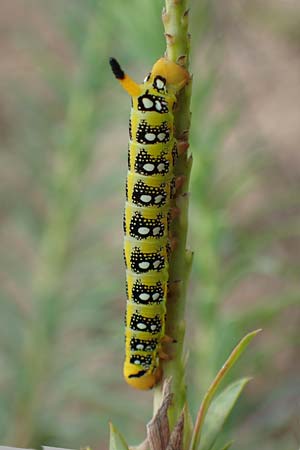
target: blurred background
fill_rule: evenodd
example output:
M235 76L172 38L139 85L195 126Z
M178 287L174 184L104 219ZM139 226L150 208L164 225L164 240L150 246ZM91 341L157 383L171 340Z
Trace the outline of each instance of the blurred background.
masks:
M129 100L111 75L107 57L114 55L137 81L141 81L165 48L160 17L163 0L109 0L1 0L0 31L0 204L0 444L34 448L44 445L78 448L88 444L95 450L106 449L108 444L108 421L112 420L131 444L144 440L146 422L151 418L152 393L132 392L122 379L123 347L123 317L125 305L124 270L122 256L122 216L127 155ZM209 383L234 345L247 332L259 327L264 329L238 364L232 377L254 376L226 426L222 438L235 437L233 449L294 450L300 447L299 416L300 402L299 359L300 173L300 3L296 0L229 0L225 3L211 0L191 0L191 17L193 87L191 148L194 158L191 192L189 245L196 252L187 305L187 347L189 351L188 388L194 415Z

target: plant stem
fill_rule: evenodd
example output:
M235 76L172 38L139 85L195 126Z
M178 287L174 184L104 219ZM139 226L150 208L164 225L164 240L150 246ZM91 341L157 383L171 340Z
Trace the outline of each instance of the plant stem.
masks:
M181 188L176 193L176 207L180 211L170 226L170 233L175 242L175 249L171 252L169 264L169 292L167 302L166 335L176 339L177 343L168 345L167 351L174 358L163 365L164 377L172 377L172 390L174 394L174 401L169 410L170 427L173 427L186 401L185 370L185 364L183 360L183 345L185 330L185 323L184 319L186 292L190 269L192 262L192 253L186 249L186 242L188 223L188 193L189 177L192 163L192 159L187 153L190 122L190 107L191 81L180 93L178 97L178 104L174 114L175 126L175 131L179 152L179 156L174 169L175 177L183 177L184 182ZM165 31L167 47L166 54L167 58L182 65L188 70L189 46L187 0L166 0L166 6L162 15ZM154 410L156 410L161 400L161 387L159 386L155 389L154 398Z

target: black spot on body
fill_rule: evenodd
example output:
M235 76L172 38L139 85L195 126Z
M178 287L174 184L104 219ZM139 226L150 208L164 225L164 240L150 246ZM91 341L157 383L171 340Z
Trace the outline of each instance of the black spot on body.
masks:
M139 378L146 374L147 372L147 370L142 370L138 372L139 373L129 375L128 378Z
M139 110L144 112L153 111L157 112L161 114L166 113L169 111L168 105L164 97L160 96L150 95L147 90L146 93L138 98L138 110Z
M125 235L126 233L126 218L125 214L126 214L124 210L123 217L123 231Z
M153 84L153 88L159 92L166 92L166 79L163 77L159 75L155 77Z
M152 352L156 349L158 344L158 340L156 339L146 339L148 340L132 337L130 341L130 350L133 351L139 351Z
M165 266L165 258L161 253L162 249L156 252L148 253L143 253L138 247L134 247L130 257L130 263L132 271L138 274L142 273L146 273L150 271L155 271L160 272Z
M130 158L131 154L130 149L130 144L128 147L127 157L128 169L129 171L131 166L130 162Z
M161 219L162 219L162 215L158 214L156 218L152 219L148 219L142 216L142 213L138 212L135 212L131 219L129 229L130 229L129 233L131 237L139 240L151 238L155 238L160 239L164 234L165 228L164 224ZM145 234L146 233L141 233L141 229L149 229L149 233Z
M130 329L134 331L148 332L152 334L157 334L161 331L162 327L161 319L159 315L154 316L156 317L151 318L145 317L137 313L134 313L131 318L130 325Z
M132 122L130 118L129 123L129 137L131 141L132 139Z
M130 363L132 364L141 365L143 368L148 369L150 368L152 361L152 355L147 355L147 356L136 354L135 354L130 357Z
M145 184L141 179L134 185L132 196L132 201L135 205L144 207L147 206L155 206L159 207L165 204L167 198L167 194L164 183L160 185L160 187L149 186Z
M170 139L170 130L166 121L163 121L160 125L151 127L145 120L141 120L138 126L136 136L136 141L139 143L144 144L167 143Z
M140 304L145 304L149 305L162 303L164 299L164 292L162 282L158 281L155 285L148 285L143 283L138 279L134 284L132 290L132 299L135 303ZM148 299L144 294L150 295Z
M136 158L135 162L135 166L134 168L137 173L148 176L160 174L158 175L164 175L168 173L169 169L169 162L166 158L167 153L163 151L159 156L155 158L148 154L146 150L143 147L139 152ZM149 165L154 167L150 170Z

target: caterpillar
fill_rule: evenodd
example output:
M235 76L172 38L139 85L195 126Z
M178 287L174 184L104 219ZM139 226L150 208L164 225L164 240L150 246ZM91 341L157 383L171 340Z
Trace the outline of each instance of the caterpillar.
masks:
M189 81L189 74L184 68L164 58L158 60L142 84L138 84L125 74L116 59L110 58L111 69L123 88L131 97L131 111L129 123L128 171L126 183L126 200L123 224L124 232L124 255L126 270L126 281L127 303L125 318L125 348L124 377L128 384L137 389L150 389L161 379L162 373L159 360L165 356L162 350L162 342L169 339L165 334L166 301L168 290L170 242L169 229L174 192L174 165L177 155L177 144L174 135L174 111L177 93Z

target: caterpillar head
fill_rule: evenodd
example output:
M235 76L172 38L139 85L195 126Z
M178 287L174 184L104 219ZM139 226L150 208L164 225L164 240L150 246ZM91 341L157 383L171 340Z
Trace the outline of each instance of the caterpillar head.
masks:
M187 70L183 67L171 61L164 57L161 57L154 65L150 73L147 78L147 82L152 83L153 87L159 90L163 90L167 86L168 90L170 88L176 91L180 90L183 87L189 82L190 76Z
M158 60L153 66L152 70L146 78L144 83L146 83L155 90L159 92L164 92L169 89L175 93L184 87L190 81L190 76L187 70L183 67L163 57ZM119 81L125 91L132 97L137 97L143 93L143 86L138 84L125 73L118 62L115 58L110 58L110 62L111 68L115 76Z

